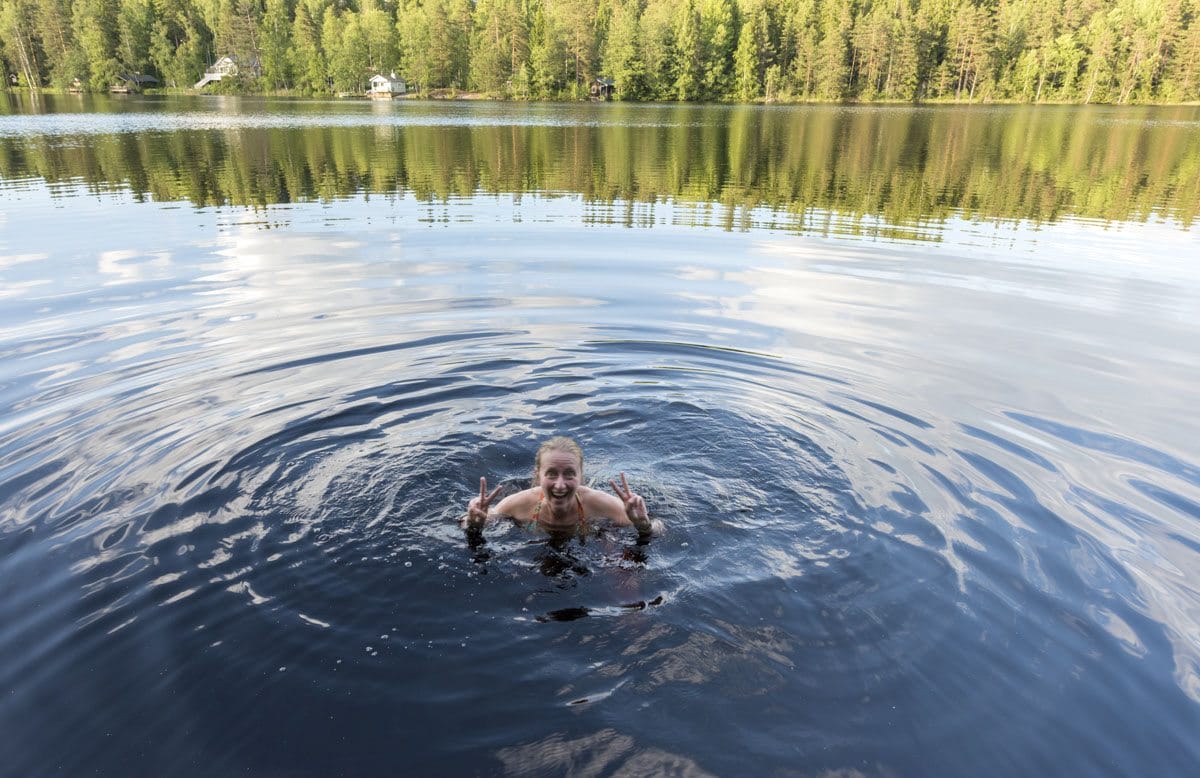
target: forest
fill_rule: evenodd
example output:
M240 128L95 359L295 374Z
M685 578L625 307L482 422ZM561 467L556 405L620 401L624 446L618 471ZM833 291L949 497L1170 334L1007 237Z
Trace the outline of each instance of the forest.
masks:
M238 77L207 86L207 91L309 95L362 94L372 74L398 74L414 93L435 96L475 95L516 100L586 98L596 77L612 79L618 100L786 102L803 101L946 101L969 102L1180 103L1200 100L1200 0L0 0L0 58L8 87L104 92L130 74L152 75L165 90L188 90L218 57L231 56L240 64Z

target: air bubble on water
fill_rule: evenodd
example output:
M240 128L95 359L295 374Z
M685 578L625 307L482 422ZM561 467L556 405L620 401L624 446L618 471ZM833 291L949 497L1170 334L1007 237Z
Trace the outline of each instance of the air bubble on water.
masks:
M337 659L336 662L336 664L340 664L344 661L341 659Z
M369 653L375 650L374 649L372 646L371 646L367 646L365 650Z
M279 672L283 672L287 670L286 666L280 666L278 669Z
M689 543L685 541L681 543L681 547L688 547Z
M412 563L411 560L409 560L404 562L405 567L412 567Z
M390 635L386 633L380 635L380 639L383 640L388 640L390 637Z

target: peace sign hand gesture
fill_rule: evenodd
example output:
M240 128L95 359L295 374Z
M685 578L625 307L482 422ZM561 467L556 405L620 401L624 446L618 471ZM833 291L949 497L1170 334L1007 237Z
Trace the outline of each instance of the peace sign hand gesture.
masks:
M486 477L481 477L479 496L471 499L468 505L468 512L463 522L464 528L473 529L481 528L486 521L490 504L503 489L503 483L488 493Z
M628 485L625 475L622 471L620 475L621 483L620 487L613 479L609 481L611 487L623 503L628 520L638 529L639 533L648 534L652 532L653 526L648 514L644 499L639 495L633 492Z

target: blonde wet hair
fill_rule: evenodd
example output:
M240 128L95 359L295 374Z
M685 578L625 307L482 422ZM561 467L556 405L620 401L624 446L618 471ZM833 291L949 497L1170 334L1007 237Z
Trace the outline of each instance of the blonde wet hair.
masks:
M552 451L565 452L578 458L580 470L579 477L582 482L583 474L584 456L581 448L576 441L568 437L558 436L543 442L536 453L533 482L533 486L538 487L540 480L540 468L543 455Z

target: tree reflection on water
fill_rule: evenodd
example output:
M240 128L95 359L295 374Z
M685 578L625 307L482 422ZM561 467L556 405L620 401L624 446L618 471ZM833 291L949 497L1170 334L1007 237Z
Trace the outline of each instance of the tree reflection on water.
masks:
M417 116L361 117L348 126L255 124L220 130L190 128L185 114L178 129L74 135L18 134L0 138L0 179L43 178L48 184L83 184L93 193L130 192L137 199L255 207L392 194L432 202L484 195L578 196L593 206L585 220L634 226L654 223L647 205L672 201L690 222L739 230L765 214L782 228L822 233L828 218L857 220L899 228L908 237L938 239L938 226L951 217L1048 223L1066 217L1111 221L1139 221L1167 217L1190 227L1200 202L1200 138L1197 108L1015 107L968 108L860 107L605 106L603 113L562 106L530 119L514 107L510 124L494 104L481 124L468 109L459 123L435 115L423 126L419 106L407 105Z

